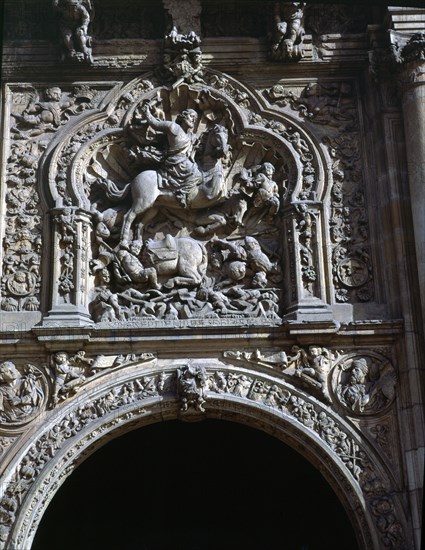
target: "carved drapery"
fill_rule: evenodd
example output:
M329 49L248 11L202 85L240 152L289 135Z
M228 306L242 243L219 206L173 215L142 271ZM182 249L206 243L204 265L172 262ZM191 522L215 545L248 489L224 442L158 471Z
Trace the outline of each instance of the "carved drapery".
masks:
M326 283L328 264L321 241L326 237L324 206L330 182L326 157L315 139L292 115L266 111L261 99L232 78L205 69L198 85L192 68L170 89L160 85L157 79L165 75L147 75L111 92L97 110L92 110L72 121L48 147L40 163L40 175L49 185L43 189L43 201L56 208L50 211L53 247L57 252L53 264L55 283L51 293L51 310L43 323L50 325L60 322L84 325L93 321L123 324L136 322L144 326L160 326L170 318L187 325L193 323L215 324L214 318L232 324L277 324L284 317L330 319L328 303L331 299ZM175 200L168 200L165 180L177 177L168 171L160 131L147 126L146 107L157 122L177 120L186 109L196 112L197 123L192 133L196 146L191 170L200 171L204 179L203 202L188 187L174 188ZM164 189L157 200L144 206L143 183L139 192L135 181L156 167ZM168 269L156 251L159 247L177 256L177 266ZM212 139L222 139L223 153L218 157L206 152ZM196 269L189 273L182 268L187 254ZM205 293L197 290L198 278L209 282ZM199 249L204 259L194 260L195 248ZM171 252L171 247L180 247L187 250ZM73 241L85 243L75 248Z

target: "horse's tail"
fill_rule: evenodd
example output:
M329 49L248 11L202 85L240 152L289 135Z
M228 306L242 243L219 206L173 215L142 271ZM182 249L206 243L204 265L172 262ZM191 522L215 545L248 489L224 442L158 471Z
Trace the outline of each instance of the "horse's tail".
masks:
M98 178L95 183L96 186L104 191L108 199L114 202L118 202L126 197L128 193L130 188L131 182L126 185L123 189L118 188L116 184L112 181L104 178Z
M199 242L199 244L201 248L202 254L202 258L200 263L198 266L198 270L200 277L201 275L202 280L204 280L206 274L208 263L208 255L206 247L203 242Z

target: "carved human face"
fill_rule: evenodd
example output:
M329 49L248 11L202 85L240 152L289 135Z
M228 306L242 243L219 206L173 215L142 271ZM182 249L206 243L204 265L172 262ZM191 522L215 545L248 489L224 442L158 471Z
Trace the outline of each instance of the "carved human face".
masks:
M47 90L46 91L46 96L49 100L54 101L59 101L61 98L61 89L58 87L54 87Z
M275 170L272 164L268 163L265 163L263 169L264 173L267 177L271 179L273 177Z
M350 381L350 384L363 384L365 381L366 376L363 368L357 364L353 364L349 381Z
M56 363L60 364L64 364L66 363L68 359L68 355L66 353L62 352L58 352L57 354L56 352L55 359Z
M0 370L0 381L7 383L9 383L15 381L19 376L19 374L14 364L10 361L7 361L0 365L1 369Z
M130 246L130 251L133 255L137 256L140 254L142 247L143 243L140 241L133 241Z
M191 109L188 109L181 114L181 121L184 126L188 129L193 129L197 121L197 115L195 111Z
M246 266L244 262L237 261L233 262L229 265L229 274L232 279L236 281L238 281L244 278L246 274Z

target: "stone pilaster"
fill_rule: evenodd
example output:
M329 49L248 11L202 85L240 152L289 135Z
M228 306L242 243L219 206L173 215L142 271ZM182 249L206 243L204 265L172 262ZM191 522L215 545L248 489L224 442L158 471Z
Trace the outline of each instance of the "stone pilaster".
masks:
M401 52L403 61L401 79L402 106L406 139L406 149L408 169L408 176L410 192L416 255L422 311L422 318L425 319L425 217L424 213L425 195L425 66L425 33L418 33L413 35L407 44L403 47Z

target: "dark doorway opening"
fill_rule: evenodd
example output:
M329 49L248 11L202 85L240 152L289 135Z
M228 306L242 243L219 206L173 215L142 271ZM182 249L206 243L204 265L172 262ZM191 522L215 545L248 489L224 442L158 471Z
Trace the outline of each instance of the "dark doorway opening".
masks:
M165 422L151 425L124 435L101 448L84 462L67 480L52 500L40 524L32 550L162 550L339 550L354 550L358 548L353 528L339 500L321 475L308 461L282 442L258 430L226 421L208 420L199 423Z

